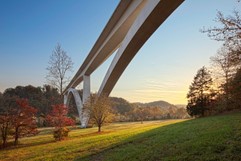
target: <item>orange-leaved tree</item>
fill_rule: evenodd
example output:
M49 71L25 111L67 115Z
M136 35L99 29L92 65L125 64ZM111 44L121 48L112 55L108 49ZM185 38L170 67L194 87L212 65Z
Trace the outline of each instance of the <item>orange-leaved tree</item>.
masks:
M36 115L37 111L38 110L33 107L30 106L27 99L17 99L16 102L17 102L17 106L16 108L12 110L11 120L14 132L14 145L17 145L18 143L18 139L21 137L25 136L34 135L38 133L37 128Z
M55 139L60 141L61 140L68 136L69 129L65 126L73 126L75 123L75 121L67 116L68 112L68 107L63 104L52 105L52 110L47 116L47 120L50 125L54 127L55 127L54 133L53 134Z
M113 119L112 107L112 103L108 96L107 96L104 94L98 97L97 98L97 94L94 94L90 96L88 100L85 104L84 107L88 109L89 110L90 118L90 122L93 122L97 127L98 125L98 132L101 132L101 128L104 124L109 123L111 123Z

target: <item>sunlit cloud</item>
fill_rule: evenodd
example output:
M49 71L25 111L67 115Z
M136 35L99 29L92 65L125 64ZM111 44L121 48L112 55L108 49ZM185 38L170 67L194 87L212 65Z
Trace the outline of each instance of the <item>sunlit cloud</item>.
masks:
M149 79L144 82L143 83L141 88L136 87L130 88L132 89L119 90L112 93L114 95L118 93L118 96L120 96L127 99L128 101L133 102L148 102L162 100L167 101L173 104L186 104L186 99L187 87L183 86L176 82L168 81L162 81L155 79Z

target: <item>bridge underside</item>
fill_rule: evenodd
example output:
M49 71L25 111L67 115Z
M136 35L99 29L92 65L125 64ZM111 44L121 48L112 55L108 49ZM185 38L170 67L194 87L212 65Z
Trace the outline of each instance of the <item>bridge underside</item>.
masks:
M67 103L68 95L71 91L74 95L74 88L82 82L84 83L83 88L83 101L77 94L74 96L76 103L80 102L80 110L78 109L80 117L82 127L86 127L88 122L89 116L87 112L83 110L83 105L86 101L90 95L90 75L111 55L117 50L117 52L107 72L98 92L98 95L104 94L109 95L120 77L128 65L134 57L139 50L144 44L148 39L156 30L171 14L184 0L122 0L117 7L114 12L109 21L96 42L85 60L67 87L64 92L66 96L65 103Z

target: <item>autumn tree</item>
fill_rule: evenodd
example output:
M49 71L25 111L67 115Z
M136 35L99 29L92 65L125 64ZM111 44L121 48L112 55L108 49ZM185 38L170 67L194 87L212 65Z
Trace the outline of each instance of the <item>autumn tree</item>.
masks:
M206 110L207 112L208 108L208 107L212 97L215 96L212 94L214 94L212 90L212 79L210 74L206 67L201 67L203 68L199 69L195 77L189 88L189 91L187 95L188 100L187 111L191 116L204 116Z
M68 107L62 104L52 105L52 110L47 117L47 121L48 121L50 125L55 127L53 134L55 139L60 141L64 139L64 138L68 136L69 129L65 126L73 126L75 122L74 121L74 120L68 117L67 118L68 111Z
M18 106L12 110L11 120L14 131L14 145L17 145L18 143L18 139L21 137L28 135L33 135L37 134L37 127L36 116L37 110L33 107L31 107L26 99L19 99L16 101Z
M90 121L94 122L98 127L98 132L101 132L101 128L105 123L109 123L112 121L113 117L111 105L111 102L108 96L102 95L98 97L97 96L96 94L92 95L91 95L89 99L84 106L85 106L85 108L89 109L90 117Z
M2 148L5 148L7 143L7 140L10 134L12 126L11 117L8 113L4 113L3 115L3 112L0 116L0 138L2 142Z
M140 120L142 125L143 123L143 122L146 118L147 117L149 112L148 108L145 108L137 107L136 112L139 122Z
M2 148L5 148L7 144L7 142L10 136L12 137L13 134L12 129L13 128L12 125L12 109L16 107L16 99L18 99L19 98L15 96L11 96L2 94L0 102L0 136L1 134L0 138L2 143Z
M66 51L63 50L60 44L57 44L57 45L53 51L49 61L48 64L49 64L48 68L47 66L48 74L46 77L48 82L55 87L58 88L61 95L62 97L63 93L63 90L68 82L69 80L69 78L67 76L67 72L72 71L73 65L73 63L71 59L67 54Z
M14 97L10 97L7 99L6 97L4 102L5 103L3 103L5 107L4 111L1 112L0 117L0 129L1 137L3 141L3 146L4 148L10 135L13 136L14 140L14 145L17 145L20 137L28 136L29 135L33 135L37 134L36 114L37 110L29 105L27 100L25 99L21 99ZM13 99L15 99L14 101L13 103Z

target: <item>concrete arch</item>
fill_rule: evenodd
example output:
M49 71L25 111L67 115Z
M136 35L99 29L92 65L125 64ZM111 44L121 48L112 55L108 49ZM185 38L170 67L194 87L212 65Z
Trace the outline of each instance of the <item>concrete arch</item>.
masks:
M64 97L64 104L68 106L69 105L70 95L71 94L72 94L77 107L78 112L81 125L82 128L86 127L88 123L89 118L89 114L88 109L84 109L83 106L83 102L77 90L73 88L69 88L67 93Z
M83 111L83 102L85 102L90 95L90 75L111 55L116 51L117 52L106 74L98 91L98 97L102 94L109 95L113 89L118 80L122 74L139 50L156 30L175 10L179 6L185 1L183 0L132 0L130 1L126 0L122 0L117 7L107 24L103 31L100 35L87 57L73 78L64 91L65 95L70 90L73 94L73 96L75 92L70 88L74 88L82 82L84 83L83 88L83 99L80 98L79 94L74 96L76 103L79 107L81 121L81 125L87 125L88 119L89 117L83 115L88 112ZM66 102L67 104L67 97Z
M133 23L125 37L114 58L107 72L98 92L98 95L104 94L109 95L122 74L139 50L156 30L172 13L184 0L160 0L162 1L149 0L143 9L139 14L136 19Z

